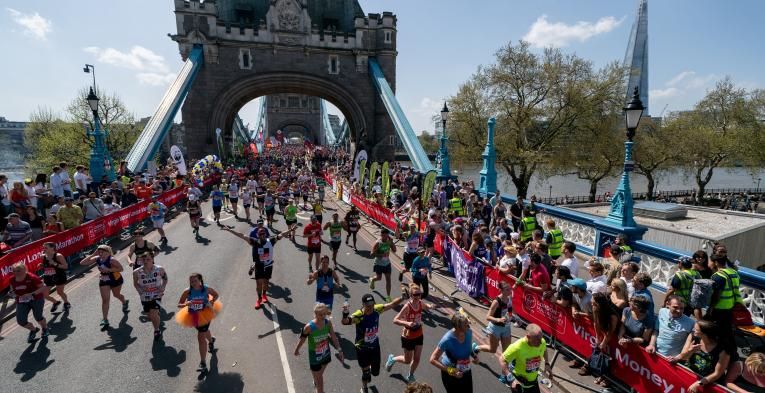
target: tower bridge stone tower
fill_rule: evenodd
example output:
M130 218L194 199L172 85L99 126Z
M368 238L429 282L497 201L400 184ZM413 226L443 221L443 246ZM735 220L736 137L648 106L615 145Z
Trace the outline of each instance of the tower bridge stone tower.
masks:
M170 36L177 43L184 61L195 44L203 47L205 61L194 81L182 108L186 144L190 157L200 157L214 150L215 129L231 130L235 116L241 107L253 99L262 96L286 94L324 98L341 110L349 123L352 150L366 149L373 160L393 160L394 128L368 74L368 58L373 57L377 59L391 87L395 89L396 63L396 17L391 12L364 14L357 0L174 0L178 33Z

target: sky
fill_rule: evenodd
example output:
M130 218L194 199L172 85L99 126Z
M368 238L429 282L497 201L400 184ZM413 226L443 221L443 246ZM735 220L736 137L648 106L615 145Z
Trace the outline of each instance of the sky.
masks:
M99 89L116 92L138 118L151 115L182 64L177 45L166 35L176 32L172 0L0 0L0 116L24 122L37 107L44 106L61 112L79 89L91 83L91 75L82 72L85 63L94 64ZM537 52L550 45L590 60L599 68L613 61L622 61L637 7L637 0L359 0L366 13L392 11L398 17L397 97L416 131L433 130L431 117L439 112L444 100L455 93L479 65L492 63L497 50L505 44L523 39L530 42ZM728 75L740 86L748 89L765 87L765 76L762 72L765 26L761 22L761 15L765 14L765 0L718 1L710 0L649 0L649 107L652 116L692 107L716 81ZM246 123L256 123L257 105L248 104L240 113Z

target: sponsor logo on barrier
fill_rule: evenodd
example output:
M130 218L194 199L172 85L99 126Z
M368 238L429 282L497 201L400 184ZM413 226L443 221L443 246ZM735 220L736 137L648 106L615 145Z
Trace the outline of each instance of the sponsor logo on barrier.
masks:
M659 374L654 372L650 368L643 364L642 364L635 360L630 358L629 353L621 351L621 347L617 346L615 352L615 357L618 363L623 367L627 368L647 381L655 385L665 393L669 393L674 391L675 386L671 384ZM687 391L684 387L680 387L679 392L684 393Z
M84 240L84 235L80 233L78 233L65 239L61 241L56 242L56 249L59 250L69 247L83 240Z
M574 332L584 340L590 343L590 344L594 349L597 345L597 340L596 336L592 334L584 327L577 324L573 322Z

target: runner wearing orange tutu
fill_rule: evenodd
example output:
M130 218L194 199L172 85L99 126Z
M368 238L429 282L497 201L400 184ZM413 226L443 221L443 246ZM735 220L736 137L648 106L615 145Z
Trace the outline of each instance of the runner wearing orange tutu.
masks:
M208 372L206 361L207 352L213 352L215 339L209 330L210 324L222 307L221 303L217 301L219 295L217 291L210 287L204 284L203 277L200 273L192 273L189 278L190 287L183 292L178 304L179 311L176 315L176 321L183 326L196 328L198 332L197 336L201 361L197 370L204 374Z

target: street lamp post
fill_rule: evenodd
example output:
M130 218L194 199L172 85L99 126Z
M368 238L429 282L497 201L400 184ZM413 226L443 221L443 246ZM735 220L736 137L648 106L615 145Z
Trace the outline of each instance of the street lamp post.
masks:
M760 189L760 186L761 178L758 178L757 180L757 184L756 193L759 193Z
M450 165L447 147L446 125L449 111L445 102L441 111L442 131L440 139L440 148L438 153L438 157L440 164L439 171L437 177L438 181L453 179L450 169Z
M622 227L634 227L636 226L633 216L633 207L634 203L631 192L629 174L634 168L634 162L632 158L633 139L643 113L644 107L639 97L639 91L636 86L631 100L624 109L625 113L626 129L626 135L624 165L623 171L620 182L614 194L612 199L609 213L606 220L619 224Z
M91 86L87 99L88 104L93 113L94 121L93 131L88 131L88 137L93 137L94 141L91 151L90 162L90 173L96 184L101 183L105 175L110 182L115 180L115 173L112 159L104 140L107 131L101 128L100 119L98 115L98 107L99 99Z
M495 193L497 189L497 175L495 167L496 157L494 142L495 129L496 119L493 117L487 121L487 142L484 151L482 155L483 159L483 167L480 173L480 184L479 191L485 195L489 196Z

